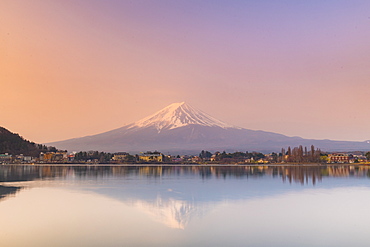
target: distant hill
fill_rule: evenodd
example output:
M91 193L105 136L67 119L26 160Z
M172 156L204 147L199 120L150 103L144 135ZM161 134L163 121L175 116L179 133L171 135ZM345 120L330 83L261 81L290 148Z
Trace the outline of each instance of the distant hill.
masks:
M203 112L198 110L183 102L173 104L168 106L154 114L136 122L111 131L95 135L55 142L48 144L71 151L81 151L96 150L110 152L114 152L123 151L136 153L146 151L152 151L157 150L161 152L175 154L198 154L201 150L216 151L241 151L280 152L282 148L292 147L301 145L309 147L312 145L324 151L352 151L356 150L363 151L370 150L370 143L363 142L338 141L305 139L298 137L290 137L280 134L270 132L251 130L238 127L231 125L216 119Z
M22 155L37 157L40 153L41 152L47 152L48 148L44 145L34 143L24 139L24 138L15 133L13 133L6 129L2 127L0 127L0 154L8 153L13 155L24 154Z

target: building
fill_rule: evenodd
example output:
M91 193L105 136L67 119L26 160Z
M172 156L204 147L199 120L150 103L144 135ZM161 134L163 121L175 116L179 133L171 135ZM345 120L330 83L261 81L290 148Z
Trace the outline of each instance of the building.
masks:
M14 163L22 163L24 158L23 154L18 154L20 155L14 155L13 160Z
M58 151L54 153L53 160L55 162L66 162L68 159L68 155L67 151Z
M24 162L27 163L35 162L35 158L31 156L24 156L23 159Z
M364 155L353 155L354 162L364 163L367 162L367 157Z
M46 163L57 162L67 162L68 160L68 158L67 151L58 151L56 152L49 152L45 153L41 152L39 158L41 163L42 162Z
M117 152L119 153L114 153L112 159L112 160L120 162L127 160L129 154L125 152Z
M29 156L25 156L22 154L17 155L13 156L13 163L30 163L35 162L35 159L33 157Z
M75 151L74 153L68 154L67 158L68 160L68 162L73 162L75 158Z
M47 163L52 161L53 153L54 152L49 152L45 153L41 152L39 156L40 162L45 162Z
M336 153L332 154L329 154L328 157L328 163L350 163L350 155L346 154Z
M201 158L197 156L193 156L191 159L192 162L195 163L201 162Z
M12 161L12 155L10 155L7 153L3 154L0 154L0 163L11 163Z
M158 152L153 152L155 153L147 152L149 153L140 154L139 156L139 160L145 162L163 162L164 160L164 156L163 154Z

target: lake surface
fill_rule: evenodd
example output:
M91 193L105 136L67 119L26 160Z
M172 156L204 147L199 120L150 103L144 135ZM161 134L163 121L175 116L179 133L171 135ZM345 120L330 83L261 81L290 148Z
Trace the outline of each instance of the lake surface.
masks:
M219 166L212 167L190 166L127 167L123 166L41 166L2 165L0 169L0 246L261 246L368 246L370 241L370 171L368 166L284 166L279 167Z

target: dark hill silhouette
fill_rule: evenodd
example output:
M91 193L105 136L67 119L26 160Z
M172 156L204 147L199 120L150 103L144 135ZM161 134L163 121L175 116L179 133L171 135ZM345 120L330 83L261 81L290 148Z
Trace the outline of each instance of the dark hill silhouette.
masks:
M26 140L18 134L10 132L10 131L5 128L1 127L0 128L0 154L8 153L13 155L24 154L22 155L37 157L40 153L41 152L46 152L50 150L51 149L56 149L54 148L48 148L44 145L34 143L27 140Z

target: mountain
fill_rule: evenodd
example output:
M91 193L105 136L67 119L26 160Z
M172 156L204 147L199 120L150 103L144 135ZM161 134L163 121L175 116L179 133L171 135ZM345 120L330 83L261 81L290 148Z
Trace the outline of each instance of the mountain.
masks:
M123 151L136 153L150 150L152 151L157 150L165 153L182 154L197 154L200 150L219 151L245 151L276 152L280 151L282 147L303 145L304 146L309 146L313 145L323 150L332 151L370 150L370 144L367 142L357 142L305 139L298 137L290 137L280 134L270 132L251 130L233 126L216 119L201 111L194 108L188 104L183 102L172 104L154 114L136 122L114 130L95 135L55 142L47 144L62 149L66 149L70 151L81 151L96 150L110 152L116 152Z
M1 127L0 128L0 154L8 153L14 155L15 155L21 154L28 155L35 157L39 155L43 150L43 152L47 151L47 147L42 145L36 144L27 140L26 140L17 134L11 132L5 128Z

